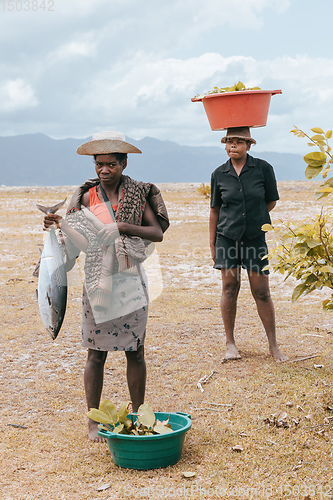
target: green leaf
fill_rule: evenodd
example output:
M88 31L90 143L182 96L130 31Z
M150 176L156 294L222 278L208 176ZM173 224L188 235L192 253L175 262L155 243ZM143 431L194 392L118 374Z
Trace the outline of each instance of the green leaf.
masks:
M318 200L325 197L329 196L333 191L333 187L327 185L330 184L331 184L333 180L333 177L331 177L320 187L315 191L315 199Z
M294 237L294 235L290 230L288 227L288 231L290 231L283 234L282 235L282 239L285 240L289 239Z
M333 308L333 301L332 303L331 299L326 299L328 300L324 300L322 304L323 304L323 309L326 310L331 311Z
M331 177L324 182L324 186L328 186L333 187L333 177ZM329 166L329 164L327 168L331 170L332 170Z
M307 154L303 157L305 162L313 167L319 167L326 162L326 154L322 152L316 151L315 152L311 152Z
M321 243L320 241L316 241L316 240L312 238L308 238L306 239L306 243L310 248L314 248L322 244Z
M319 193L315 192L315 199L316 201L320 200L320 199L328 196L330 194L328 193Z
M102 400L100 404L100 408L99 409L107 415L108 415L111 420L115 423L116 423L118 419L117 416L117 412L116 408L111 401L107 400Z
M315 127L310 130L314 132L315 133L322 134L325 132L321 129L323 128Z
M328 192L333 192L333 188L331 187L324 187L319 189L315 192L319 193L319 192L323 193L327 192L330 193Z
M98 409L94 409L93 407L87 414L90 419L99 423L108 424L113 424L113 420L106 414L102 411Z
M315 135L311 137L312 140L316 142L323 142L325 141L325 137L322 135Z
M305 231L309 231L309 230L313 229L313 224L304 224L303 228Z
M294 303L300 298L308 293L309 293L309 289L307 285L303 284L297 285L293 292L292 297L292 303Z
M117 434L122 432L124 428L124 425L121 423L119 423L116 427L115 425L113 432L116 433L117 433Z
M236 91L239 91L245 89L245 85L243 83L239 81L236 85L235 88Z
M318 279L315 275L311 273L312 274L308 275L306 279L304 284L309 285L310 285L314 283L318 282Z
M152 428L155 422L155 415L150 405L148 404L141 404L138 410L138 421L143 425L149 428Z
M161 424L154 426L154 432L156 432L158 434L164 434L168 433L173 432L171 428L165 425Z
M308 165L305 171L305 175L308 180L310 180L316 177L320 173L323 168L323 164L318 167L315 167Z
M265 232L270 231L274 229L272 225L267 223L263 225L262 226L261 228L263 232L264 230Z
M306 253L309 249L309 247L306 242L301 242L303 243L299 243L294 246L293 250L298 254Z
M126 403L124 403L122 404L119 410L118 415L118 421L122 423L125 423L129 410L128 410L131 403L130 401Z
M325 272L329 273L333 273L333 267L329 265L325 265L321 267L320 270L322 272L327 273Z

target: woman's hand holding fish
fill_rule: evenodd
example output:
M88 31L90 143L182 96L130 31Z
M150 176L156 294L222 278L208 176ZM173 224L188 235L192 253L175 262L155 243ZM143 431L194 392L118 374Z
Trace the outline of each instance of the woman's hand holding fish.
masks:
M59 235L62 239L64 235L68 236L74 245L81 251L86 252L88 245L86 238L77 231L71 227L65 219L59 215L55 214L48 213L44 218L44 226L43 231L49 231L52 226L56 223L56 227L61 229L63 235Z
M44 226L43 230L47 231L48 230L50 229L52 225L56 224L57 227L59 227L61 223L62 218L60 215L56 214L49 213L44 216Z

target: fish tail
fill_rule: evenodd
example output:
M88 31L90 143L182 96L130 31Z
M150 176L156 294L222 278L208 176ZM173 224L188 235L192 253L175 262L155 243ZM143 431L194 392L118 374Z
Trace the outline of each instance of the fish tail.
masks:
M67 196L63 201L56 204L52 206L45 206L32 202L39 210L46 214L49 213L54 214L63 206L67 199Z

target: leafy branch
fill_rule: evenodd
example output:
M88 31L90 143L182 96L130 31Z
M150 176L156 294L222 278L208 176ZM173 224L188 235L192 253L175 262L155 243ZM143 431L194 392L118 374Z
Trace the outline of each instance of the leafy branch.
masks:
M333 217L329 214L325 214L322 207L320 214L311 219L306 219L294 227L291 222L279 221L274 227L269 224L262 226L263 231L274 231L277 238L275 248L269 252L268 257L271 262L267 267L286 275L285 280L292 276L299 282L292 292L292 302L296 302L300 298L316 290L321 290L327 286L331 291L331 297L323 301L322 305L325 310L333 310ZM325 132L319 127L310 129L315 135L310 136L296 127L291 131L295 136L309 139L308 146L316 146L319 150L305 155L304 160L307 165L305 172L306 178L310 180L321 174L326 181L315 191L315 200L327 197L330 202L333 191L333 175L329 176L333 161L329 141L332 137L332 129Z
M146 404L140 405L135 419L133 414L129 414L129 408L131 402L122 403L118 413L116 408L110 400L102 400L99 409L93 408L88 412L88 417L93 420L99 423L101 428L114 433L138 435L149 435L162 434L172 432L171 425L168 423L169 419L162 422L155 419L155 415L150 405Z
M312 128L311 130L316 135L310 136L296 127L290 132L299 137L303 138L305 137L309 139L308 146L313 147L318 147L319 151L309 153L304 156L304 160L307 164L305 175L308 180L314 179L316 177L322 172L323 179L326 179L328 175L332 170L331 166L333 162L332 154L331 153L332 149L329 144L328 140L332 138L332 130L328 130L326 133L319 127ZM329 196L333 191L333 177L329 177L320 187L315 193L316 200Z

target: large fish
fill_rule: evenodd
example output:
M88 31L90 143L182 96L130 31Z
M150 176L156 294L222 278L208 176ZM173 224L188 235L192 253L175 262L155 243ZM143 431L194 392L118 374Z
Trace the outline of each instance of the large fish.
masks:
M67 274L62 252L53 227L51 227L46 239L44 247L41 256L38 274L38 302L41 318L44 326L51 336L54 341L59 332L63 322L65 314L67 301ZM54 213L66 202L64 201L52 207L44 207L40 205L35 206L45 213Z

